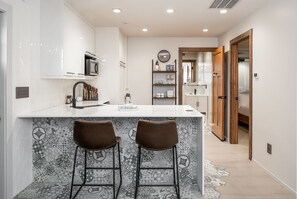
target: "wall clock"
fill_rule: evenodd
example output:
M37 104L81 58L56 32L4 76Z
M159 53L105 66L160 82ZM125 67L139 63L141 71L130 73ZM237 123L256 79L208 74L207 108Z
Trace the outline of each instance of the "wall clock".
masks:
M166 50L161 50L158 54L158 60L163 63L167 63L165 62L169 61L170 57L170 53Z

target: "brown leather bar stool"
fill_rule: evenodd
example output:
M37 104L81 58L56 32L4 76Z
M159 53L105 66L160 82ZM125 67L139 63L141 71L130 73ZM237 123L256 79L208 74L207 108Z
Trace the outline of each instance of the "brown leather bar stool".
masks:
M77 145L75 152L73 169L71 186L70 195L70 199L72 199L72 192L74 186L79 186L78 190L75 194L73 198L75 198L83 186L107 186L113 188L113 197L114 199L118 197L119 192L122 182L121 162L120 153L120 137L116 137L115 134L112 122L110 121L88 122L90 121L75 121L74 124L73 137L74 141ZM110 149L111 147L113 151L112 167L87 167L87 151L94 151ZM97 170L101 169L106 170L113 170L113 184L86 184L86 170L96 169ZM82 184L74 184L75 168L77 153L79 147L84 149L84 179ZM120 181L119 186L116 193L115 188L115 170L119 170L120 176ZM119 167L115 167L115 150L116 144L118 149L118 159Z
M166 121L150 121L140 120L138 123L136 135L136 142L138 145L138 150L137 163L136 176L135 199L137 198L138 188L142 186L142 187L153 186L161 187L168 186L174 186L178 199L180 199L179 175L178 170L178 163L176 145L178 142L178 135L177 131L176 122L172 120ZM160 167L146 168L148 167L142 168L141 165L141 149L143 148L149 150L155 151L172 150L173 162L172 167ZM173 184L140 184L140 174L141 170L150 170L150 169L154 170L158 169L163 170L173 170Z

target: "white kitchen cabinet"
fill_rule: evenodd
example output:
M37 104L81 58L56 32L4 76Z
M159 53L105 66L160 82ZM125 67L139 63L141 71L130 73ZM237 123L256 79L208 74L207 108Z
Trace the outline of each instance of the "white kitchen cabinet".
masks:
M208 113L208 96L204 95L186 95L185 98L185 104L191 106L200 112L205 114L207 119Z
M95 30L84 21L70 8L64 4L64 1L58 0L42 0L41 4L41 73L42 77L47 77L51 78L56 77L80 77L84 78L84 56L86 51L93 52L95 51Z
M100 71L100 78L98 78L98 83L100 86L100 93L102 97L110 99L110 104L124 104L124 99L125 93L127 86L127 71L128 65L126 61L127 53L127 37L121 33L119 27L96 27L96 54L100 54L101 57L104 61ZM134 98L133 96L134 94L132 90L132 103Z

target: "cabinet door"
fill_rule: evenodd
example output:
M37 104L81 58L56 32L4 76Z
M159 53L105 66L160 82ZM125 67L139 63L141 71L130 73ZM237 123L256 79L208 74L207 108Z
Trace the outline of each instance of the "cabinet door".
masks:
M64 71L63 70L63 30L64 22L63 17L64 19L63 11L64 1L58 0L52 0L48 1L40 1L40 34L41 46L40 51L41 49L40 56L41 74L43 77L50 76L62 76Z
M189 105L195 109L197 109L197 97L187 96L186 97L185 103L186 102L185 104Z
M80 23L81 23L79 18L66 6L64 6L64 58L63 62L64 68L64 72L66 75L70 73L71 74L73 73L77 75L78 74L83 72L82 67L83 69L84 63L84 52L82 52L84 39L82 33L81 35Z
M197 99L197 109L200 113L201 112L207 113L207 97L205 96L198 96Z

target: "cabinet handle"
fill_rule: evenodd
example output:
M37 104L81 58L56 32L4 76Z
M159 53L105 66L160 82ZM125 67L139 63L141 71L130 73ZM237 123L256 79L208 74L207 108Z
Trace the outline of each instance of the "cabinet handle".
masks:
M199 107L199 101L196 102L196 107Z
M66 72L66 74L76 74L73 72Z

